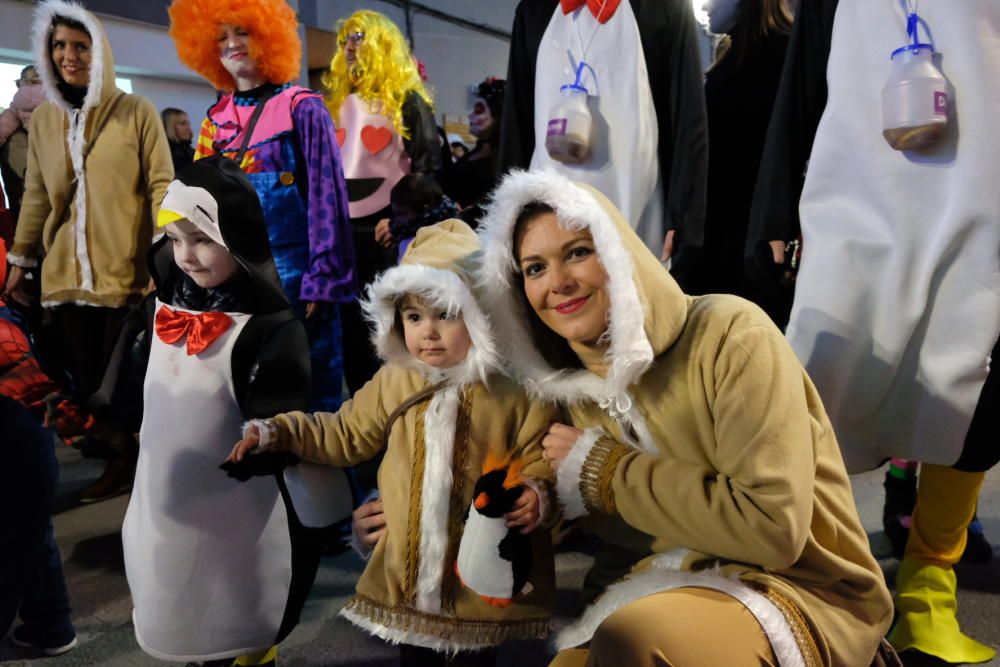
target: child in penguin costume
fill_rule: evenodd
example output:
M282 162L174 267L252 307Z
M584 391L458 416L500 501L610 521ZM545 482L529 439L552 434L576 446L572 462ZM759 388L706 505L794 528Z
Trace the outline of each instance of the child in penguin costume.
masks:
M493 664L495 646L512 639L544 638L554 600L554 566L549 532L545 529L552 505L551 470L542 457L541 441L558 411L554 404L530 400L519 385L502 376L491 325L474 298L474 273L480 258L480 243L474 232L461 220L449 220L419 229L400 265L381 274L368 290L364 308L373 328L373 342L386 365L336 413L288 412L249 424L246 438L235 445L230 460L239 465L265 454L293 453L305 460L340 467L358 464L385 452L377 477L387 526L341 615L368 632L400 647L402 665L444 664L444 654L461 654L446 664ZM465 514L484 487L476 487L488 458L520 461L517 488L509 486L505 518L510 529L521 531L530 567L524 576L532 587L515 596L513 583L501 592L512 601L503 607L492 604L460 581L455 566L463 536Z
M218 469L245 421L308 406L309 348L303 327L290 310L271 255L264 217L254 188L232 160L217 155L191 164L169 185L156 224L166 233L150 249L150 268L157 289L124 327L109 372L122 377L127 366L145 367L139 456L134 487L122 530L126 572L134 603L133 620L137 641L145 652L161 660L228 664L237 656L240 664L272 664L277 644L293 629L317 571L323 528L351 513L350 491L342 471L294 463L293 457L265 457L238 482ZM103 393L120 397L128 388L102 389Z

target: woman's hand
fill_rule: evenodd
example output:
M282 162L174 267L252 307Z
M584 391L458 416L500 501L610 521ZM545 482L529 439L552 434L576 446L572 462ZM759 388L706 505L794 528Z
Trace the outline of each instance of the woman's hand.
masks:
M388 248L392 246L394 242L390 229L390 218L382 218L377 224L375 230L375 241L384 247Z
M386 522L381 497L363 504L353 511L351 528L357 542L366 553L371 553L378 541L386 531Z
M244 438L239 441L234 447L226 461L240 463L246 455L254 449L258 447L260 440L260 435L256 425L251 424L248 428Z
M666 232L663 245L661 251L660 262L666 262L671 259L673 253L674 245L675 230L671 229Z
M553 470L557 471L560 464L568 455L577 441L583 434L583 430L553 421L542 441L542 445L544 449L543 456Z
M26 271L23 267L15 265L11 265L6 284L4 296L17 302L25 306L30 306L31 302L31 298L24 288L24 279Z
M520 532L524 534L530 533L536 526L540 519L540 503L537 493L529 487L525 486L521 494L515 503L512 511L504 515L507 528L523 526Z

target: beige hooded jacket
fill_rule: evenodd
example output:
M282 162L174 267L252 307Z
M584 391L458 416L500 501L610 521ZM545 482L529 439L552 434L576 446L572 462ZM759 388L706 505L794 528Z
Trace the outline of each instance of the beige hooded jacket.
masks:
M485 251L481 279L485 301L513 371L535 395L564 401L573 424L586 431L559 468L557 492L568 516L586 515L605 542L587 582L601 594L580 620L559 636L560 649L585 643L603 619L628 602L659 591L686 586L715 588L740 600L760 622L781 665L869 666L892 617L891 599L862 529L837 443L817 393L782 335L759 308L737 297L720 295L687 297L602 194L549 172L515 172L502 181L481 232ZM606 378L586 370L556 370L535 346L512 247L516 217L525 205L536 200L550 205L566 227L590 229L599 259L608 274L610 348Z
M35 267L44 255L41 272L42 304L50 307L69 303L116 308L137 303L149 281L145 258L152 240L156 210L174 173L165 133L155 108L147 99L124 93L116 87L111 47L98 19L79 5L59 0L47 0L36 8L33 35L38 69L48 100L36 108L32 116L25 189L10 262L21 267ZM59 79L49 52L52 19L59 14L84 24L93 41L90 81L81 109L72 109L58 89Z
M548 506L553 475L541 457L541 440L550 422L559 417L554 405L530 400L516 383L493 373L499 365L492 329L473 297L471 272L479 256L478 238L464 222L451 220L420 229L399 266L382 274L368 289L366 312L374 328L373 341L386 365L336 413L291 413L277 416L262 425L270 448L292 452L309 461L347 467L386 452L377 477L387 523L387 533L379 540L357 585L357 594L340 613L358 626L390 642L416 645L445 652L493 646L508 640L545 637L555 594L554 567L549 532L540 528L532 534L531 591L517 596L509 607L491 606L458 580L454 569L467 509L488 452L525 459L524 478ZM424 365L409 354L396 324L399 299L413 293L452 313L461 313L473 343L464 363L442 372ZM403 411L387 433L388 416L408 398L444 380L431 396Z

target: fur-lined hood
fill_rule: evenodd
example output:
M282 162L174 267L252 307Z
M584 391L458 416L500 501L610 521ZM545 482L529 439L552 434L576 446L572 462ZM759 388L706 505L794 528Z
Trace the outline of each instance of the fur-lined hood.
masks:
M419 370L432 378L449 379L459 384L486 380L500 366L491 324L476 301L473 289L475 268L480 260L481 250L477 235L461 220L452 219L419 229L399 265L384 272L368 287L363 307L367 318L373 326L372 340L378 354L385 362ZM407 350L404 339L395 326L398 301L406 294L417 295L452 314L461 314L472 339L472 346L464 363L443 372L433 369L414 358Z
M115 82L114 65L110 44L100 21L91 13L76 3L63 0L47 0L38 5L35 11L32 33L32 40L38 72L48 100L66 111L72 109L58 88L61 78L55 70L49 49L52 21L55 16L63 16L79 22L85 26L93 41L90 71L90 82L82 107L83 111L92 109L113 98L118 89Z
M551 171L513 171L495 189L480 230L485 252L477 281L483 292L485 307L495 323L498 339L504 343L509 369L535 395L566 401L590 399L625 413L631 404L626 390L648 370L655 358L673 344L685 325L690 300L634 232L614 205L600 192ZM541 202L553 207L561 225L571 229L590 229L598 256L608 275L608 290L610 299L608 373L604 379L586 370L558 369L542 354L533 336L528 317L532 317L523 294L513 244L516 219L523 208L531 202Z

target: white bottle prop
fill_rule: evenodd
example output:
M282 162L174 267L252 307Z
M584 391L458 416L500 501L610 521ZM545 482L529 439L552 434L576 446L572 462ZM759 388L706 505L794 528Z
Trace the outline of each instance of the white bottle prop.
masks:
M901 151L926 149L937 143L944 134L947 124L948 104L947 81L933 63L934 45L917 41L917 24L919 19L914 12L908 16L908 32L912 39L912 43L895 50L891 55L892 65L890 76L882 91L883 136L893 149Z
M549 114L544 147L552 159L567 164L581 164L589 157L591 146L591 137L593 121L587 102L589 92L581 83L582 69L590 67L582 60L577 68L574 83L560 86L561 98Z

